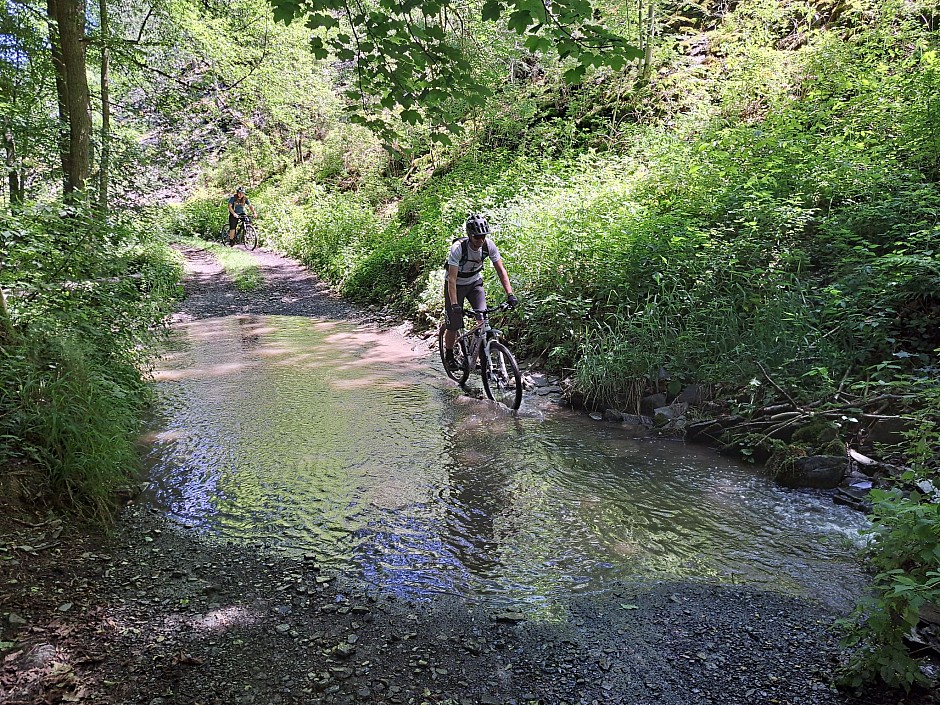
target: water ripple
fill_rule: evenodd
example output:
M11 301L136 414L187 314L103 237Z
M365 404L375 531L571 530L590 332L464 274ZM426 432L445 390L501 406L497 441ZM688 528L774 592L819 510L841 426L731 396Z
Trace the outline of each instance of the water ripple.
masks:
M285 550L316 554L323 565L355 570L382 589L410 596L438 592L540 601L569 591L600 589L611 581L660 576L749 582L802 593L848 598L860 578L853 558L865 520L819 493L779 489L753 468L680 443L630 439L581 415L516 418L498 413L488 403L454 395L442 375L428 373L430 359L401 340L346 324L300 318L241 316L195 322L177 328L157 376L160 402L148 458L153 489L147 499L182 524L220 538L267 543Z

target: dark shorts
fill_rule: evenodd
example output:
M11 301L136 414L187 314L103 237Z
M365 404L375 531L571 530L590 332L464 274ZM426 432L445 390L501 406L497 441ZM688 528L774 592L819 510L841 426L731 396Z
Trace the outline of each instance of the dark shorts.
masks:
M465 299L470 308L477 310L486 309L486 302L483 281L484 280L480 279L473 283L464 286L458 285L456 290L458 303L463 306ZM445 308L445 316L446 326L448 330L455 331L459 330L463 325L463 320L450 321L449 312L450 304L448 287L445 280L444 292ZM482 320L482 316L477 316L478 320Z
M239 218L230 214L229 215L229 229L234 230L239 222Z

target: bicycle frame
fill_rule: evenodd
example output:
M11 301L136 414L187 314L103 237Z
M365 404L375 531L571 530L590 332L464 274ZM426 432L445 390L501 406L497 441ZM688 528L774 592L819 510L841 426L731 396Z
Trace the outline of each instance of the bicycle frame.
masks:
M238 222L236 226L236 241L240 236L243 242L245 226L246 224L250 224L252 222L250 216L246 214L240 214L238 217Z
M508 306L504 303L499 306L465 313L467 317L483 316L481 320L473 327L457 336L464 341L468 351L468 360L477 361L484 357L490 360L490 347L491 343L500 339L501 331L493 327L489 321L489 313L505 310ZM505 365L501 361L501 373L506 374Z
M464 312L466 316L480 319L469 330L460 329L454 351L459 350L459 362L455 366L456 359L449 359L445 347L446 326L442 325L438 333L438 348L448 376L461 385L465 383L472 369L477 368L482 379L484 393L488 398L513 410L518 409L521 402L523 383L518 365L510 350L501 340L501 331L490 324L489 313L510 309L508 302L494 308Z

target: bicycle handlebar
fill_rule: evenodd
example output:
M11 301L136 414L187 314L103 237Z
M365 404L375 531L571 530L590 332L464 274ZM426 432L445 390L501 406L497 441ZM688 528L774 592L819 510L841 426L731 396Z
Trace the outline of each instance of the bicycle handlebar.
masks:
M464 316L473 318L477 315L489 315L489 314L511 309L513 308L508 302L504 302L495 307L490 307L480 310L472 309L468 310L464 310Z

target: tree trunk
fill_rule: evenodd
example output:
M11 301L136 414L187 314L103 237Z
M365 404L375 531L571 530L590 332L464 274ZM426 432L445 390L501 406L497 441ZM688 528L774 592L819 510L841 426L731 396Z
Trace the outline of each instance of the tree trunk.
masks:
M648 16L646 40L644 55L643 70L642 75L644 79L648 79L650 74L652 59L653 43L653 39L655 28L655 15L654 0L649 0L648 7Z
M7 343L13 340L15 332L9 316L5 293L0 287L0 343Z
M109 48L110 36L107 0L99 0L100 22L100 27L102 39L100 80L101 84L101 112L102 116L101 131L101 155L99 177L99 211L102 217L106 219L109 211L109 173L110 151L110 103Z
M71 171L69 143L69 128L68 93L65 68L62 55L58 21L56 17L58 0L47 0L48 23L50 39L50 47L52 62L54 69L59 120L58 129L58 144L63 183L63 195L68 195L71 190L69 176Z
M91 120L89 90L87 82L84 39L85 0L46 0L50 23L50 38L52 55L55 71L61 130L67 130L67 135L60 133L60 148L64 179L63 190L66 197L85 188L90 168L90 150Z
M23 199L22 185L16 152L16 145L13 133L11 129L5 129L3 133L3 143L6 156L5 159L9 191L9 197L10 205L14 207L22 203Z

